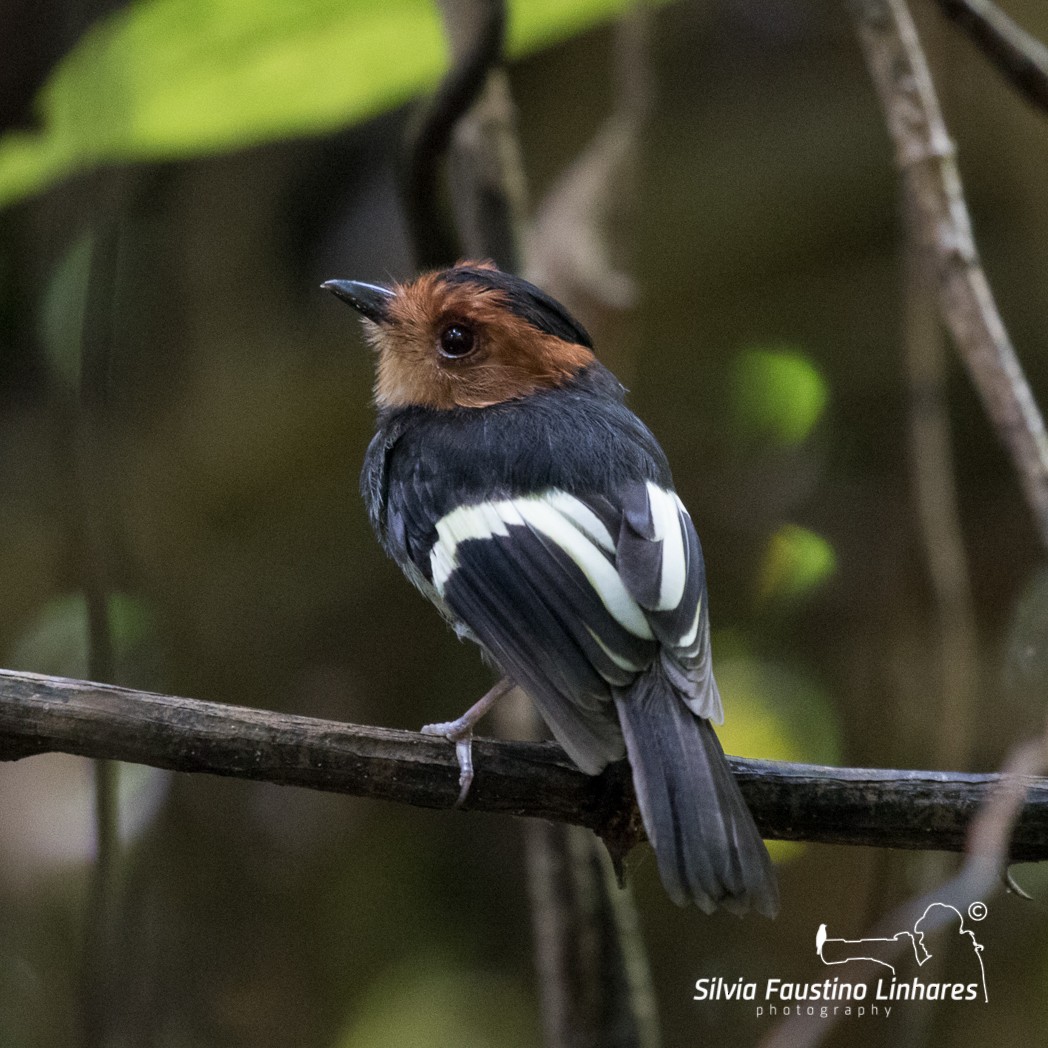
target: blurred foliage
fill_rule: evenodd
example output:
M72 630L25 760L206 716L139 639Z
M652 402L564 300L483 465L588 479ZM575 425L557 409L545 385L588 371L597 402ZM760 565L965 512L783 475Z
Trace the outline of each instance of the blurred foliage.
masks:
M769 538L759 571L757 583L759 600L763 603L773 600L788 600L806 594L829 578L836 568L836 558L832 545L823 537L807 529L794 524L783 524Z
M52 599L25 628L4 653L4 666L14 670L81 679L88 678L88 619L86 601L82 594L67 594ZM158 686L160 674L157 663L157 635L152 615L143 600L126 594L112 594L108 600L108 617L116 666L116 682L131 686Z
M832 703L808 673L760 656L740 633L724 631L714 634L715 670L725 707L725 723L717 729L725 751L738 756L828 765L840 764L843 756L840 732ZM769 851L776 861L792 859L802 854L806 846L798 842L769 841Z
M463 971L450 959L422 955L407 966L384 974L363 1001L345 1032L335 1040L335 1048L371 1048L378 1045L396 1045L400 1048L445 1048L452 1045L468 1045L472 1048L528 1048L536 1043L538 1030L535 1018L518 986L503 982L482 971ZM477 999L499 1002L497 1010L477 1010Z
M371 117L403 102L435 82L446 64L446 48L435 4L425 0L189 0L140 0L113 14L90 30L54 72L38 100L42 131L11 131L0 142L0 206L37 192L58 179L97 164L192 156L295 135L319 134ZM515 0L510 6L509 55L519 57L620 14L628 0Z
M733 374L735 408L739 437L772 441L788 446L799 444L811 431L821 417L828 401L828 391L825 379L811 358L798 348L754 349L743 350L735 362Z

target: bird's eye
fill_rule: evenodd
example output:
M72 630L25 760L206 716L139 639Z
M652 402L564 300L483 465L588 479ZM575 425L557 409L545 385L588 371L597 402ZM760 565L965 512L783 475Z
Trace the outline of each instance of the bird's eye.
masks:
M461 323L454 323L444 328L440 335L439 343L442 355L449 358L461 358L472 352L475 347L475 336L471 327Z

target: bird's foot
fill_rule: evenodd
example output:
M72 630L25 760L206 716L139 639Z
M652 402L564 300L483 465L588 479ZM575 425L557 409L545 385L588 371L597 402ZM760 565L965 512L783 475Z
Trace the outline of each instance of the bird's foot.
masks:
M453 721L436 723L422 726L421 734L441 736L455 743L457 760L459 765L459 794L453 806L455 808L461 807L468 796L474 776L474 770L472 756L472 739L474 726L490 709L498 699L511 690L514 685L508 678L503 678L461 716Z

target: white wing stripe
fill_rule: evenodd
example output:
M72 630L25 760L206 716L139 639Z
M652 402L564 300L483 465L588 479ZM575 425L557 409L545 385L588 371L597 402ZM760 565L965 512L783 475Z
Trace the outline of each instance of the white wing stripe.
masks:
M618 572L593 542L577 528L573 522L559 513L541 497L516 500L515 507L533 529L540 531L563 550L579 567L610 614L628 631L644 639L653 639L653 635L642 610L629 594Z
M613 553L615 549L615 541L605 525L593 511L576 497L560 490L552 490L544 496L546 502L564 516L568 518L595 543L609 553Z
M662 542L662 558L659 599L654 611L668 611L677 608L683 598L687 577L687 568L683 534L678 507L679 501L675 496L649 481L647 486L650 509L654 526L655 538Z
M455 554L459 543L474 539L489 539L497 535L508 536L508 529L496 510L497 504L481 503L481 504L459 507L444 516L436 525L437 539L431 552L431 572L435 589L443 596L446 582L458 565Z
M691 626L687 633L678 640L677 647L689 653L697 640L702 608L701 597L696 606L695 616Z
M605 554L614 552L614 542L605 525L579 500L564 492L553 491L546 494L459 507L445 515L436 525L437 539L429 555L434 588L443 597L449 579L458 566L457 547L462 542L509 536L508 525L528 526L558 546L578 567L613 618L635 636L648 640L655 639L643 611L630 595L617 571Z
M638 663L610 649L592 629L587 626L587 631L593 640L613 663L621 669L628 672L637 673L645 669L648 663Z

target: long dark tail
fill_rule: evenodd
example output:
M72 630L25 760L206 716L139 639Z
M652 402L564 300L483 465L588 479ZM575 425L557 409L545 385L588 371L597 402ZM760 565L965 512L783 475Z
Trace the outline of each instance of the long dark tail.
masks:
M691 900L708 913L719 907L740 915L752 909L772 918L778 910L778 888L771 861L709 721L695 716L658 669L654 668L626 688L616 692L616 702L642 818L657 859L661 878L670 897L681 906Z

